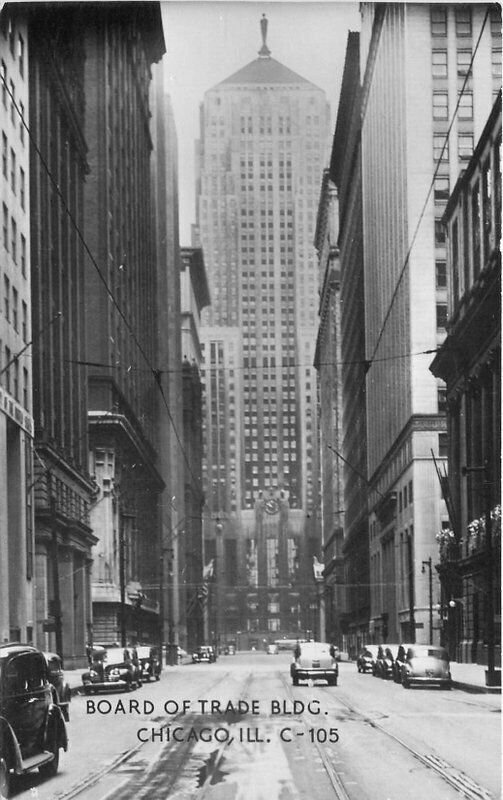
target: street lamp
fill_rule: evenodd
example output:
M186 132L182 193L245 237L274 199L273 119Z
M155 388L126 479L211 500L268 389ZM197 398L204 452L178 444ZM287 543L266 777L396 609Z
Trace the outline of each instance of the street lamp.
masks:
M433 643L433 597L432 574L432 560L431 555L427 561L422 561L422 567L421 571L423 575L425 572L425 566L427 566L429 571L429 644L432 645Z

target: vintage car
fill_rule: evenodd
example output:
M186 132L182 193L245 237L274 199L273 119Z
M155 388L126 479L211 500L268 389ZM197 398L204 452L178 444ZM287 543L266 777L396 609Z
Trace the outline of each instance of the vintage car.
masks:
M452 686L449 657L445 648L428 645L411 645L407 651L402 669L402 686L407 689L414 685L436 686L448 689Z
M309 641L310 642L296 643L294 650L294 659L290 667L290 673L293 685L298 686L300 680L315 680L322 679L327 681L328 685L337 685L338 675L338 666L334 647L328 643Z
M0 796L7 798L13 793L16 777L38 768L42 778L53 777L58 772L60 748L67 750L68 741L65 723L61 709L55 699L54 689L49 680L47 661L41 651L32 646L16 643L0 644Z
M55 695L55 701L62 711L65 721L69 721L69 704L71 700L71 692L69 684L66 680L62 665L62 659L58 654L51 652L44 652L43 654L47 663L49 680L54 689Z
M365 646L360 652L356 660L357 670L360 673L364 673L369 672L374 673L378 650L378 646L370 644Z
M402 677L402 669L405 663L407 651L410 648L414 646L411 644L402 644L399 645L394 657L393 670L393 680L397 683L401 683Z
M136 653L141 673L141 679L143 683L151 680L159 680L162 667L158 648L150 645L140 645L136 647Z
M95 693L102 690L123 689L130 691L141 686L141 679L138 666L133 662L134 655L130 648L112 647L95 649L92 653L92 667L81 676L85 694Z
M374 675L383 679L389 679L393 677L394 654L397 652L398 646L397 644L389 644L387 643L379 645L376 660Z
M202 645L193 652L192 657L192 663L199 663L204 662L211 663L216 661L216 655L213 646Z

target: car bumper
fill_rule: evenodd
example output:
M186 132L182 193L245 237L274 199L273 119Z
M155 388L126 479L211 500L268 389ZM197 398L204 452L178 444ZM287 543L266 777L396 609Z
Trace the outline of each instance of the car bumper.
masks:
M338 676L338 672L334 670L328 669L313 669L301 668L293 671L291 676L298 678L299 680L320 679L332 679Z
M449 677L442 677L420 676L407 676L407 680L410 685L419 685L442 686L448 686L452 685L452 679Z
M122 678L108 681L101 681L95 682L89 681L83 682L84 689L91 689L95 690L121 688L126 687L133 681L128 681Z

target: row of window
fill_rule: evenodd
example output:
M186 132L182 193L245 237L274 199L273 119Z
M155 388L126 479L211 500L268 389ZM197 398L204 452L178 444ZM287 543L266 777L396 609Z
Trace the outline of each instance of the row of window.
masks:
M25 69L26 51L24 37L19 33L16 30L13 20L5 15L1 25L3 37L8 43L10 53L13 59L17 61L20 76L24 79L25 73ZM16 42L17 44L17 52L16 49Z
M0 382L8 393L12 395L17 402L21 402L24 408L28 411L30 410L30 401L29 372L24 366L21 370L19 359L15 358L9 347L5 346L3 350L4 356L4 362L2 366L2 344L0 339Z
M455 34L459 37L468 37L472 36L472 8L468 5L455 5L454 11ZM446 6L438 6L432 5L430 12L431 35L434 37L443 37L447 36L448 30L448 12ZM494 35L499 35L501 30L501 17L497 9L491 9L490 18L491 33Z
M449 120L449 94L447 90L433 91L433 120ZM459 104L457 114L459 120L473 120L473 92L470 90L466 90L459 94Z
M474 144L474 138L473 133L458 133L457 140L457 148L458 160L463 161L469 160L473 154ZM449 141L444 134L433 134L433 155L435 162L440 161L444 162L449 160Z
M18 233L16 220L11 216L9 225L9 213L8 208L4 202L2 205L2 228L3 246L6 251L10 252L13 262L17 264L18 256ZM23 277L26 277L26 239L22 233L19 238L21 269Z
M28 331L27 329L28 313L27 305L24 300L19 305L19 295L18 291L11 283L8 277L4 275L3 293L4 297L3 309L5 318L7 322L11 323L15 331L19 333L19 325L21 325L21 332L24 343L28 342ZM21 319L19 312L21 306Z
M25 210L26 196L26 182L24 169L20 167L18 172L16 154L12 147L9 148L8 136L2 130L1 145L2 176L10 183L11 190L15 194L19 191L21 207Z
M432 74L433 78L448 78L448 49L434 49L432 52ZM462 77L467 76L472 59L472 49L458 49L456 53L456 71L458 76ZM497 78L501 78L502 59L502 52L501 47L493 47L491 53L491 67L492 77Z

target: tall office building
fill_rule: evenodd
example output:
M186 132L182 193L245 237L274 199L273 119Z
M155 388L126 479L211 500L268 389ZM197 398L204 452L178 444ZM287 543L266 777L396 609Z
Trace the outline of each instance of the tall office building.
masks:
M0 507L0 640L9 639L33 640L34 634L33 583L33 520L32 497L33 490L32 459L33 420L32 413L32 359L28 344L31 339L31 288L29 262L29 151L27 134L21 118L28 124L28 42L26 17L24 11L10 6L2 11L0 19L0 129L1 144L0 200L2 227L0 242Z
M204 252L211 298L201 335L205 350L205 457L206 507L204 515L207 564L213 559L216 581L209 600L214 637L229 640L239 631L248 643L283 633L303 633L314 628L312 556L320 555L317 518L318 468L315 370L313 366L318 300L317 260L313 244L316 222L316 208L326 156L329 112L324 92L271 57L267 41L267 19L261 20L262 44L257 58L207 92L202 106L199 163L198 233Z
M432 353L444 341L447 316L445 231L441 219L451 190L471 156L501 84L501 19L498 7L481 4L362 4L361 60L363 71L361 130L366 349L366 375L371 604L370 631L377 641L405 639L427 642L438 638L439 618L434 610L439 592L434 565L439 553L435 535L448 521L432 457L446 459L445 385L428 371Z

